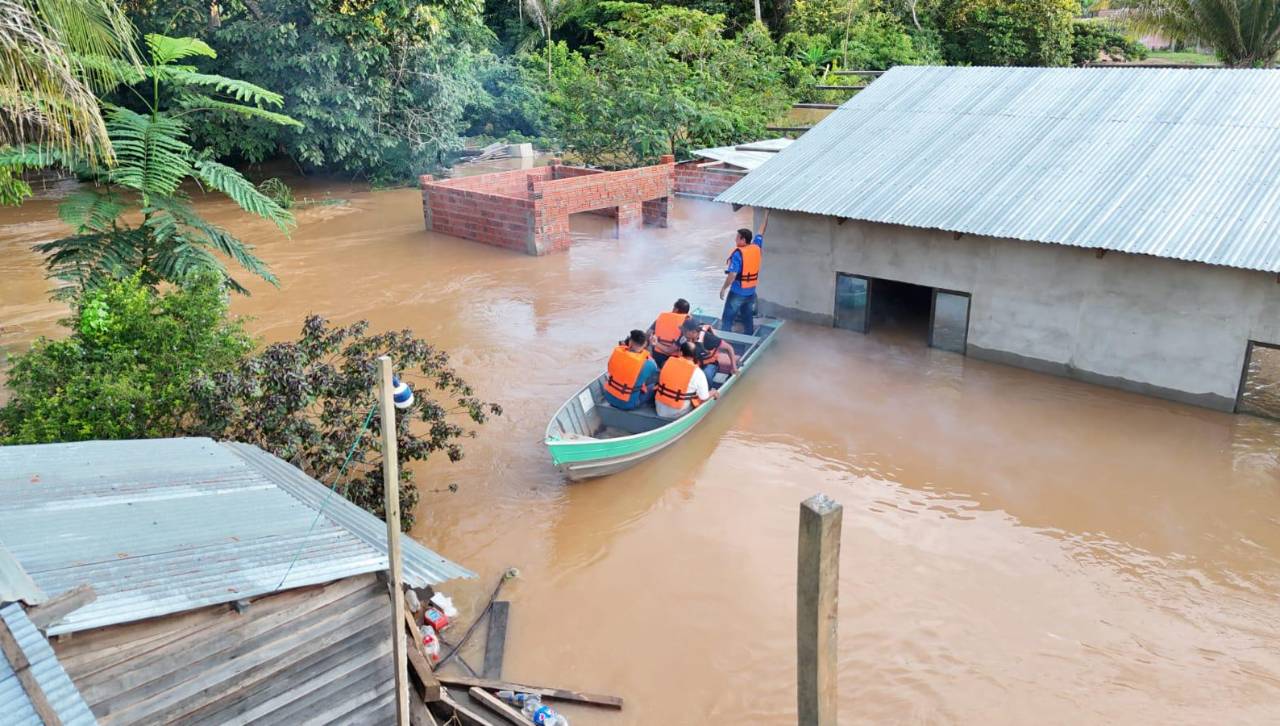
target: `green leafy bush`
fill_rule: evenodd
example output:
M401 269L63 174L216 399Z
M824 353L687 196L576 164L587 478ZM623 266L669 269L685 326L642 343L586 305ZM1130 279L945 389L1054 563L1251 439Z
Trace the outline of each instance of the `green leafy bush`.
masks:
M932 0L926 9L929 22L940 34L942 53L948 63L961 64L1003 66L1015 65L1036 66L1066 66L1072 60L1073 20L1079 9L1079 0Z
M723 17L671 6L653 8L635 4L617 4L620 16L599 33L600 44L585 55L561 46L553 57L553 76L547 95L552 127L565 146L590 163L626 165L656 161L662 154L686 155L692 148L720 145L763 136L767 124L783 116L795 97L786 81L789 66L798 64L783 57L763 26L754 24L733 38L723 37Z
M476 435L462 423L483 424L490 415L501 415L501 407L481 401L449 365L447 354L404 330L370 335L367 320L334 329L320 316L308 316L298 341L274 344L228 368L212 368L193 383L195 413L189 433L252 443L290 462L326 484L335 480L354 442L356 451L342 479L346 498L383 518L384 514L379 413L374 413L368 428L356 438L374 405L378 378L377 357L384 354L392 357L400 376L415 389L415 403L397 416L397 441L401 480L402 527L410 529L419 495L406 462L425 460L440 452L455 462L464 456L458 439Z
M1098 61L1104 53L1112 61L1136 61L1146 59L1149 51L1143 44L1126 36L1121 30L1105 20L1091 19L1076 19L1073 24L1072 62L1077 65Z
M13 356L7 382L12 397L0 411L0 440L7 444L180 436L188 426L195 406L189 391L194 380L212 371L230 369L253 345L238 322L227 320L227 298L217 276L203 275L186 286L159 293L142 283L139 275L110 283L86 295L63 325L71 330L70 337L60 340L39 339L28 352Z

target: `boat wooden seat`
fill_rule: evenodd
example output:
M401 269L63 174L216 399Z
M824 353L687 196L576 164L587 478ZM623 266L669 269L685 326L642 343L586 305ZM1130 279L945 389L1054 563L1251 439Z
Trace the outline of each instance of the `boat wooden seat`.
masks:
M619 429L631 433L640 433L658 428L671 422L658 416L654 407L651 403L636 409L624 411L613 407L605 403L596 407L603 427Z

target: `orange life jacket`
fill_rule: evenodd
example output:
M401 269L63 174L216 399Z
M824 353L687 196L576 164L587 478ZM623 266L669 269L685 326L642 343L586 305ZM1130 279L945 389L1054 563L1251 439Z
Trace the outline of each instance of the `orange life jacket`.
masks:
M719 347L719 343L713 348L707 348L704 343L700 342L696 344L696 354L697 364L701 367L717 362ZM699 328L705 334L711 327L707 325L704 325Z
M633 352L625 345L618 345L613 351L608 362L605 390L616 398L623 401L628 401L639 385L639 379L645 363L650 357L647 350Z
M696 393L688 392L689 384L697 368L696 364L692 360L681 357L670 357L661 369L655 400L673 409L682 409L685 402L692 402L695 407L701 403Z
M736 279L742 289L752 289L757 286L762 257L762 248L753 243L734 248L742 257L742 265ZM730 260L733 253L731 251Z
M654 329L655 343L654 347L655 351L668 355L675 354L681 335L682 325L689 316L688 314L677 313L672 311L660 313L655 322Z

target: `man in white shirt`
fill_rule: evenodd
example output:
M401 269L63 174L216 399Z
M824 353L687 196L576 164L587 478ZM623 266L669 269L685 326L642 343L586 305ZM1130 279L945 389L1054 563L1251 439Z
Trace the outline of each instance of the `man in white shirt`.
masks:
M718 397L718 391L710 388L705 374L696 362L696 346L691 342L686 340L680 346L679 355L671 356L662 367L655 399L655 408L659 417L666 419L674 419L678 418L704 402Z

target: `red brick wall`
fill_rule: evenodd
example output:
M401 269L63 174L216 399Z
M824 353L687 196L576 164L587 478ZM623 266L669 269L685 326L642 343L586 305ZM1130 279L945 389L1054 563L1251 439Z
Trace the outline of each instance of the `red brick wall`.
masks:
M424 177L423 192L424 217L427 229L526 253L530 252L530 243L532 239L533 201L434 183Z
M732 171L723 167L699 167L702 162L694 160L677 165L675 169L675 193L685 195L709 198L714 198L744 177L744 173Z
M667 157L658 165L614 172L557 165L436 181L429 174L420 178L426 227L431 230L533 254L544 254L569 248L569 214L592 211L617 218L620 234L646 223L667 226L668 199L674 187L674 159Z

